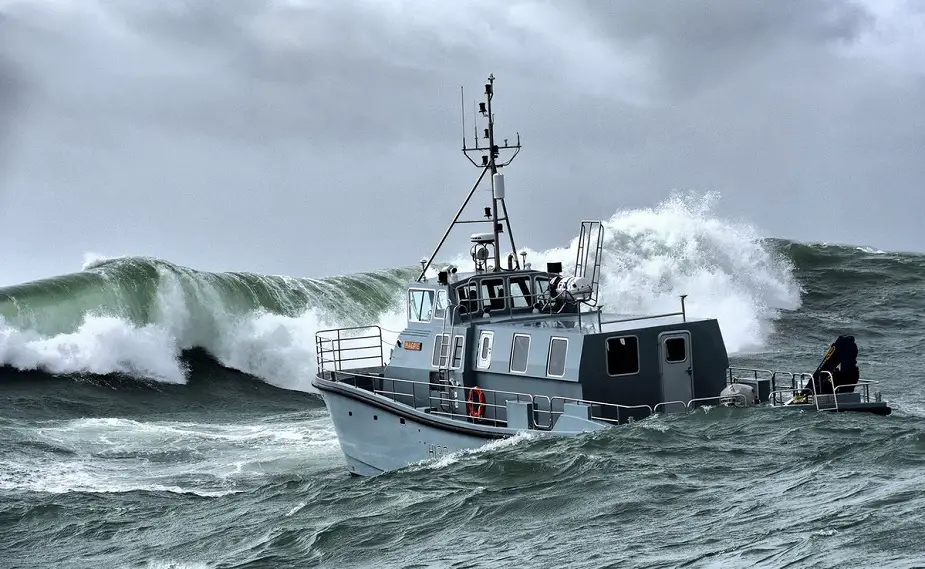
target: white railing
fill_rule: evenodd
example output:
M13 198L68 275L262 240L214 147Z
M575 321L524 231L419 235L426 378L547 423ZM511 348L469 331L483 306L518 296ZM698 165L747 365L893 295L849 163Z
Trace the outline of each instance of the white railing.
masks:
M322 374L327 371L343 371L345 362L349 367L383 367L385 358L383 348L382 329L377 325L323 330L316 332L316 358L318 373ZM364 335L362 331L375 331ZM361 362L366 364L361 366L353 365Z
M365 389L392 401L418 409L424 402L428 413L474 422L503 426L507 424L507 401L514 401L533 404L533 425L540 430L552 430L557 417L562 415L564 411L558 408L565 403L575 403L590 406L592 419L613 423L621 422L625 418L641 419L655 414L650 405L625 405L561 396L552 396L428 382L394 378L342 370L329 372L327 379L350 384L358 388ZM470 412L470 404L475 408L482 408L481 416L474 417ZM472 396L476 388L485 396L484 403ZM366 386L360 386L358 380L365 380ZM607 416L608 409L612 416Z

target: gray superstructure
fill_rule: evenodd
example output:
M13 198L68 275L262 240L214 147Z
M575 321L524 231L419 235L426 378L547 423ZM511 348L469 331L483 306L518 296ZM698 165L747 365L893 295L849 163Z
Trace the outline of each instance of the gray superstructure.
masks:
M467 148L464 138L463 150L481 174L429 260L423 261L420 276L407 289L408 322L387 356L378 326L320 331L316 337L318 372L312 383L323 394L351 473L371 475L474 447L524 431L554 435L572 435L643 419L658 413L686 412L702 405L749 406L763 401L779 407L818 410L862 410L888 414L890 407L868 392L871 383L855 377L846 383L835 357L846 352L832 348L816 372L799 374L730 368L721 330L715 318L687 318L682 295L677 312L657 315L610 315L597 306L604 228L598 220L581 222L574 270L567 274L559 262L548 263L544 270L534 270L516 248L505 201L504 177L498 170L509 165L521 148L519 134L515 143L496 144L492 111L494 77L490 77L479 112L488 122L483 138L489 145ZM463 273L451 265L438 271L436 278L427 278L429 268L453 227L462 223L487 223L492 231L470 235L473 271ZM459 220L477 188L489 174L492 191L482 219ZM502 264L501 239L506 226L511 250ZM506 163L498 161L502 151L514 153ZM470 158L469 152L482 154L481 162Z

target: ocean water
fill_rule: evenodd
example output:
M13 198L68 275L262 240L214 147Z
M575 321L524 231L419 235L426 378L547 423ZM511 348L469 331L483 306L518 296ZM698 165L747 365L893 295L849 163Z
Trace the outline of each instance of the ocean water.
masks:
M733 365L811 371L840 333L856 336L862 377L879 381L893 415L803 413L770 409L707 409L684 415L662 416L587 436L553 440L523 436L368 479L349 476L324 405L309 385L314 368L314 332L327 327L380 323L389 343L402 326L401 287L416 275L414 266L314 279L237 273L213 274L153 258L92 259L78 272L0 289L0 567L925 567L925 374L922 370L925 257L846 245L801 243L764 237L752 227L715 217L708 199L676 197L651 209L618 212L607 220L601 298L607 309L620 312L673 312L685 293L689 314L718 317ZM574 242L559 249L528 253L537 267L548 259L574 261Z

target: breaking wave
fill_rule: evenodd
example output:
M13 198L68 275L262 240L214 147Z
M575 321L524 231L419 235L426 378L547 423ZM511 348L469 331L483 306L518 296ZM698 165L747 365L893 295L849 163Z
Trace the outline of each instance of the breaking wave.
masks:
M314 367L314 332L323 327L380 323L386 330L399 331L405 322L402 298L405 283L417 276L412 267L317 279L199 271L155 258L90 258L81 272L0 288L0 364L23 370L39 370L54 374L120 374L159 382L184 383L188 375L181 353L194 348L204 349L223 365L253 375L281 388L308 390ZM604 222L606 229L600 298L607 311L630 313L678 311L680 294L686 294L689 315L718 317L730 353L763 345L780 311L799 308L801 289L793 275L793 264L778 244L763 239L753 227L720 219L713 214L714 195L677 195L653 208L618 212ZM574 262L577 237L568 246L546 251L528 251L528 260L540 268L546 260L560 260L567 266ZM457 260L461 268L470 264Z

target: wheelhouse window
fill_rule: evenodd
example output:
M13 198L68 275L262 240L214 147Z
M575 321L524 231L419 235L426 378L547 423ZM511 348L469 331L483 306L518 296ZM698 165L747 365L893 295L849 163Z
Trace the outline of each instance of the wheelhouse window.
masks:
M665 357L667 362L681 362L685 361L687 357L686 342L683 337L677 337L673 338L669 338L665 340Z
M550 280L546 277L536 277L534 280L534 298L538 300L544 297L548 293L549 285Z
M479 312L478 291L478 284L471 282L463 286L459 286L456 291L460 308L459 307L460 314L467 314Z
M521 276L519 277L513 277L509 279L509 294L513 308L528 308L532 303L530 285L530 276Z
M521 373L525 373L527 368L531 337L525 334L515 334L513 340L510 367L510 372Z
M445 318L446 312L448 305L447 294L446 290L437 290L436 301L433 317L437 319L441 319Z
M447 367L449 355L449 348L450 334L437 334L435 337L435 342L432 363L433 366L442 368Z
M564 338L551 338L550 343L547 367L547 375L553 377L563 377L565 374L565 367L568 344L568 340Z
M412 322L430 322L433 316L434 296L434 291L428 290L413 289L409 291L409 308L408 319Z
M483 279L481 282L481 293L482 307L491 311L499 311L504 310L506 306L504 288L504 279Z
M607 370L609 375L614 376L635 374L639 372L639 364L638 339L634 336L625 336L621 337L608 338L606 341L607 363Z

